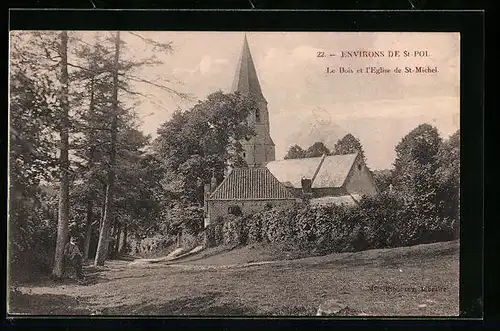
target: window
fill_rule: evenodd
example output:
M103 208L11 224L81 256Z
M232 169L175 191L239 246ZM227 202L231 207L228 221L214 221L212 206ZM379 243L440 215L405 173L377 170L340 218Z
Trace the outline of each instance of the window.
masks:
M232 215L238 216L242 215L242 212L240 207L238 206L229 206L228 209L228 213Z
M358 166L358 170L361 170L362 169L362 165L360 164L358 164L357 168Z
M243 157L245 158L246 157L246 153L244 151L243 153Z
M256 122L260 122L261 120L260 115L260 111L258 108L256 111Z

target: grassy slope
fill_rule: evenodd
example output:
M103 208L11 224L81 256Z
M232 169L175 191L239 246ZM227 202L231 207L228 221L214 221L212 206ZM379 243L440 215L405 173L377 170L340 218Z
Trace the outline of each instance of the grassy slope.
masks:
M292 260L285 260L263 265L243 265L247 262L270 260L277 255L263 246L246 247L226 252L208 251L202 259L192 257L172 265L162 263L130 267L126 261L111 261L101 270L87 270L92 283L86 286L72 284L54 284L50 282L23 287L22 294L13 295L11 299L10 312L45 314L85 314L95 311L104 314L191 315L314 315L318 306L325 300L332 299L340 300L356 311L380 316L417 315L441 316L458 315L459 259L459 245L457 241L419 246L351 253L336 254Z

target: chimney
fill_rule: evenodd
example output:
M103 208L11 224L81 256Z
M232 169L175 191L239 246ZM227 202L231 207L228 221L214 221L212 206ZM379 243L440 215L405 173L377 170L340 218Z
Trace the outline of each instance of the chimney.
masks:
M312 184L312 180L304 177L301 180L302 193L305 194L311 194L312 192L311 188Z

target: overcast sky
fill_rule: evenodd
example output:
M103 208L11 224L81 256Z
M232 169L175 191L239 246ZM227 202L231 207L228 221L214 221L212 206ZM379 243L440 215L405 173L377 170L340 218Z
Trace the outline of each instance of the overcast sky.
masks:
M305 33L247 32L248 41L264 95L267 99L270 116L271 135L276 145L276 157L281 160L290 145L299 144L305 148L319 140L324 141L329 148L346 133L351 133L360 139L365 150L368 165L374 169L390 168L395 158L394 148L404 135L421 123L428 123L436 126L444 139L459 128L459 33L362 33L312 32ZM244 32L141 32L142 36L164 42L172 41L173 54L160 56L166 63L158 67L145 69L138 73L148 79L156 76L173 81L171 86L180 91L190 93L198 100L204 99L209 93L219 90L229 92L234 76L244 37ZM154 136L159 125L169 119L177 106L186 109L194 102L184 102L162 91L144 85L137 87L153 96L140 104L139 111L145 132ZM354 68L377 67L382 66L391 70L397 67L428 66L439 68L435 74L326 74L326 66L336 69L340 66ZM129 34L123 33L130 52L140 57L148 53L143 41ZM364 51L383 51L386 57L366 58L341 58L341 51ZM430 56L389 58L387 54L389 50L407 51L426 50ZM337 55L324 58L316 57L319 50Z

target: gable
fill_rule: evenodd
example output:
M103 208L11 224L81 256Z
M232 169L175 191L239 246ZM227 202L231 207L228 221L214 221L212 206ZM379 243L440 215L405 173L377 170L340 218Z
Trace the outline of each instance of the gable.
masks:
M210 196L209 200L258 200L281 199L295 199L293 195L289 192L287 188L276 179L267 168L236 168L229 174Z
M346 180L345 185L346 190L351 193L372 196L378 193L378 191L375 183L373 177L361 158L359 158L355 163L351 170L350 174Z

